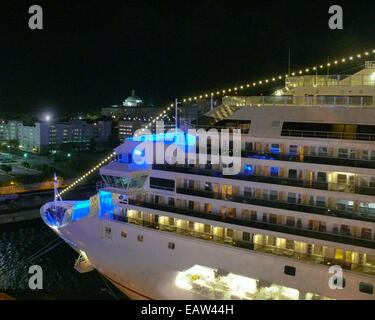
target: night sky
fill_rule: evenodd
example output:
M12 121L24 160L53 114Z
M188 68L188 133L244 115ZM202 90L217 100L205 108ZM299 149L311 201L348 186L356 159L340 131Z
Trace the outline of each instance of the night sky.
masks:
M116 1L58 0L42 1L0 0L0 32L1 36L0 63L0 112L40 112L46 110L73 111L88 111L120 102L127 97L133 88L147 103L164 104L177 97L200 93L287 72L289 46L292 53L292 69L328 61L328 57L340 57L375 48L375 1L240 1L209 0L203 1L171 1L167 0L151 1ZM31 31L28 27L28 7L33 4L41 5L44 11L44 30ZM328 7L334 4L342 5L344 12L344 30L329 30L328 25Z

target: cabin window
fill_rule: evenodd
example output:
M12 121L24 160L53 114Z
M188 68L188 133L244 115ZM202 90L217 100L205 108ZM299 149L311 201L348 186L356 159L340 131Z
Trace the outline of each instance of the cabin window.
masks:
M175 222L175 218L169 217L169 225L174 226Z
M373 285L368 283L360 282L359 287L359 291L363 293L369 294L373 294Z
M243 232L243 238L242 236L243 240L244 241L250 241L250 233L246 232Z
M297 170L295 169L289 169L288 177L291 179L297 179Z
M212 183L210 182L206 182L205 185L204 190L207 191L211 192L213 190L212 187Z
M234 235L233 229L226 229L226 236L232 238L233 238L233 233Z
M204 224L204 232L206 233L210 233L211 231L211 226L206 224Z
M346 184L347 180L347 175L343 174L338 174L337 177L337 183L340 184Z
M204 211L208 213L211 213L212 211L212 205L208 203L205 203L205 207Z
M296 145L290 145L289 148L289 154L293 155L297 154L298 146Z
M253 172L253 167L250 165L245 165L244 168L244 173L247 175L251 175Z
M236 216L236 208L229 208L228 213L229 217L235 218Z
M168 249L174 250L175 248L175 243L169 242L168 245Z
M292 240L286 240L286 249L290 250L294 250L294 241Z
M270 190L269 197L270 200L278 200L278 191L274 190Z
M277 215L273 214L269 214L269 223L276 224L277 222Z
M316 206L320 207L324 207L326 206L326 202L325 197L317 196L316 199Z
M150 188L157 189L165 190L170 191L174 191L175 189L175 182L174 180L159 178L154 177L150 177Z
M319 182L326 183L327 179L326 177L326 173L324 172L318 172L317 175L317 181Z
M348 157L348 149L340 149L342 148L338 149L338 157L340 158L347 159Z
M295 218L293 217L288 216L286 220L286 222L287 226L294 227L295 225Z
M252 197L252 189L249 187L245 187L244 190L244 196L247 197Z
M375 214L375 203L369 203L368 206L368 213L371 214Z
M171 206L175 206L175 199L173 198L168 198L168 205Z
M318 156L321 157L327 157L328 155L328 148L326 147L319 147L318 150Z
M296 272L296 268L291 266L285 266L284 269L284 274L292 276L295 276Z
M255 211L251 211L251 220L256 221L257 221L257 212Z
M121 237L126 238L127 236L127 232L123 231L121 231Z
M278 177L279 173L279 168L277 167L271 167L270 175L274 177Z
M252 151L253 150L253 146L252 142L245 142L245 149L248 151Z
M291 203L296 203L296 194L294 193L290 193L289 191L288 196L288 202Z

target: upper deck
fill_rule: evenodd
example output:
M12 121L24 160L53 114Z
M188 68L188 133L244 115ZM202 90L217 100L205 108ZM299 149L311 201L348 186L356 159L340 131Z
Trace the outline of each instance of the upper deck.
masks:
M286 87L290 88L303 87L318 87L341 86L345 87L364 86L375 86L375 73L373 74L347 75L316 75L287 77L286 82Z

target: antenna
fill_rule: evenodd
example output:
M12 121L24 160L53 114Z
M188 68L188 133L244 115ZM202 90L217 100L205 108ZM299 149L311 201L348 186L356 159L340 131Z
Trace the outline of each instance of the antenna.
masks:
M288 76L290 76L290 72L291 60L291 56L290 47L289 49L288 64Z

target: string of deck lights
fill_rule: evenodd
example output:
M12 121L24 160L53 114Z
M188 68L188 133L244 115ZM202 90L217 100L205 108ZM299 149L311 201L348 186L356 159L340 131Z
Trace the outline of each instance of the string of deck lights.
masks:
M242 84L232 88L219 90L212 92L189 97L182 98L182 102L188 102L195 101L199 99L210 98L216 96L220 96L233 91L236 92L240 90L244 90L253 87L257 87L261 85L264 85L288 78L289 74L285 74L255 81L251 83ZM333 60L324 64L316 65L317 66L303 68L298 71L291 72L290 75L293 76L305 74L311 71L315 71L323 69L326 67L334 66L348 62L354 61L357 59L361 59L371 54L375 54L375 48L371 51L366 51L363 53L359 53L355 55L352 55L346 58L342 58ZM58 196L60 196L66 192L70 190L85 179L90 175L98 170L102 166L109 161L114 157L116 153L114 151L113 153L83 175L59 193L58 192ZM167 107L157 116L152 120L142 129L141 128L141 133L148 129L157 121L167 116L167 112L171 110L174 106L173 102L171 105Z

